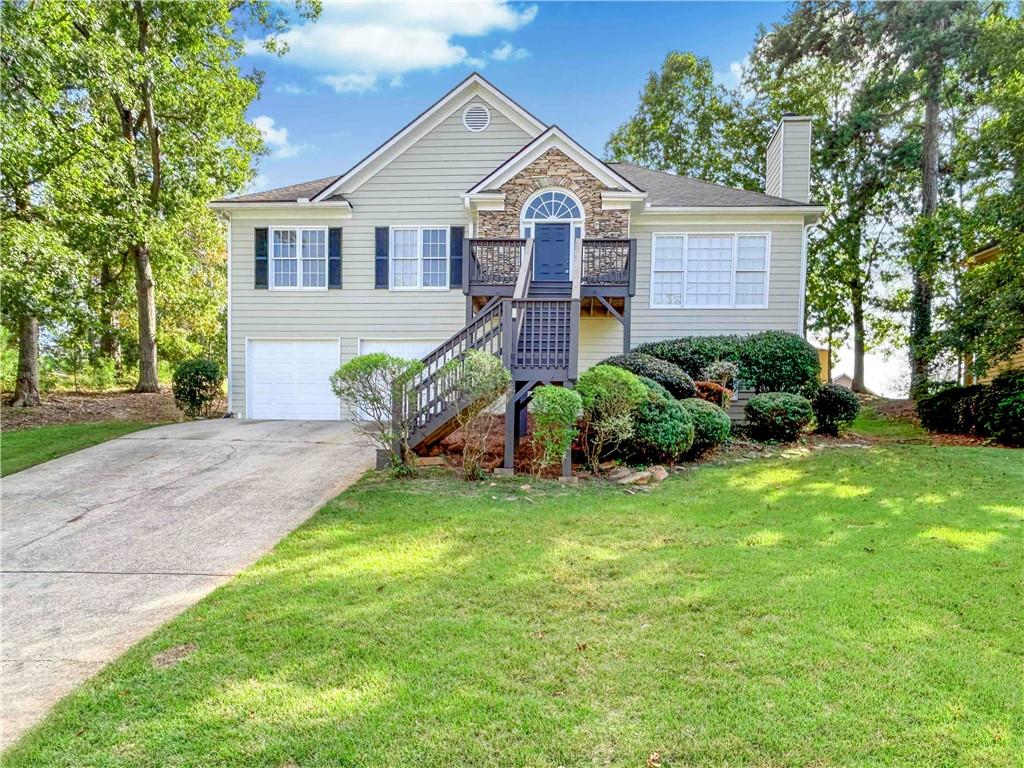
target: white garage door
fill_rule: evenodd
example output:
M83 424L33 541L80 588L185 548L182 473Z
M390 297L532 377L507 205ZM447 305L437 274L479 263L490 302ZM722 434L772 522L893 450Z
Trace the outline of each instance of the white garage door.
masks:
M340 402L330 389L329 378L340 366L340 348L338 340L250 340L248 344L247 384L248 392L248 417L261 419L320 420L338 420L340 416Z
M444 340L378 340L362 339L360 343L360 354L367 354L373 352L384 352L393 356L405 359L420 359L437 347Z

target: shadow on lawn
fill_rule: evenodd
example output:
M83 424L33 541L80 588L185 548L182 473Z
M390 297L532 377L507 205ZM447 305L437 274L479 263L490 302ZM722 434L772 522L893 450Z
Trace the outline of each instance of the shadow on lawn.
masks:
M659 748L680 763L814 758L880 750L879 755L914 756L930 749L934 719L954 698L984 722L1003 723L992 707L992 688L1011 665L1013 594L1005 585L1022 553L1011 542L1021 523L1010 492L1023 473L996 451L984 473L971 460L980 449L947 449L927 457L924 448L834 451L800 460L706 468L676 476L648 495L629 496L604 485L575 492L547 483L524 492L517 483L469 485L444 479L398 481L370 478L336 499L265 559L149 639L64 704L10 764L79 764L86 755L118 755L117 763L173 764L206 754L209 764L578 764L610 753L621 763ZM186 642L198 644L197 653L170 669L153 669L152 655ZM989 669L967 683L957 668L966 652L985 656ZM947 749L968 740L939 716ZM971 598L956 589L971 582ZM857 739L875 732L872 746Z

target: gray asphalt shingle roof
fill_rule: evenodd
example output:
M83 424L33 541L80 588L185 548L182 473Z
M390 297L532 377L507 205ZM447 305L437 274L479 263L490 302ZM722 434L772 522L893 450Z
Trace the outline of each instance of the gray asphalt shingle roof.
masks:
M237 203L252 202L285 202L294 203L300 198L312 199L340 177L336 175L299 183L255 193L245 194L216 201ZM337 200L344 199L337 195L333 195L328 199Z
M637 187L647 192L647 205L659 207L712 207L801 206L806 204L801 202L750 191L728 187L694 178L653 170L623 162L608 162L609 166Z

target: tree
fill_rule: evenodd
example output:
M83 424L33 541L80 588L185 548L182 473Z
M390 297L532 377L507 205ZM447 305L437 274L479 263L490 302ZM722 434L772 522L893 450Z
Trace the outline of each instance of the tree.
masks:
M88 68L85 60L74 50L67 25L59 23L63 12L55 3L37 7L8 1L0 10L0 141L0 215L3 219L4 234L0 241L0 278L4 323L18 330L19 370L12 404L29 407L40 403L38 363L40 322L54 322L79 309L84 280L81 262L69 248L57 220L52 188L71 185L75 180L64 172L66 165L82 152L95 148L95 138L80 96L68 89L68 83L77 82Z
M807 306L811 328L823 333L830 348L845 341L852 326L854 357L854 390L864 391L864 359L867 348L892 336L893 327L882 304L880 289L889 275L889 252L894 236L891 222L907 209L919 146L898 131L902 105L888 80L869 66L847 60L850 46L862 51L869 32L867 18L850 12L846 4L800 4L770 32L762 29L752 51L745 81L753 96L751 107L767 117L791 111L810 116L813 123L811 198L827 208L808 244Z
M763 177L763 152L768 140L767 131L756 121L749 123L739 96L715 82L711 62L691 53L674 51L666 55L660 73L651 72L640 96L640 102L634 115L614 132L606 144L606 155L612 160L629 162L658 170L668 170L712 182L755 190L761 189ZM757 142L740 140L752 130L761 129Z
M138 337L139 391L157 390L157 301L154 262L181 254L179 248L164 254L154 250L170 222L181 221L184 211L195 222L197 205L243 186L251 178L250 160L263 150L259 132L246 120L245 111L258 94L259 76L241 76L236 63L244 51L244 41L235 33L240 24L252 23L269 32L267 47L281 50L277 35L288 23L284 11L266 2L235 3L230 0L196 0L187 3L153 0L94 3L77 0L67 7L80 46L96 64L83 85L91 115L105 139L105 152L85 158L79 170L95 181L92 200L107 218L103 230L109 255L123 248L134 271ZM316 16L319 6L301 3L300 15Z

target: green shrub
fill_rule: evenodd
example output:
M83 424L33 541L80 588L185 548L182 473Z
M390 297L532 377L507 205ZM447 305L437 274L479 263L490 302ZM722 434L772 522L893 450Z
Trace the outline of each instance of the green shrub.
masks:
M803 429L809 424L812 417L811 403L803 396L785 392L771 392L754 395L746 404L745 411L749 424L751 434L755 439L788 442L795 440Z
M1006 372L996 377L976 398L976 410L979 429L1000 443L1013 446L1024 446L1024 370Z
M742 337L735 335L713 335L709 336L693 336L642 344L638 345L633 351L650 355L677 365L692 379L704 378L704 371L715 362L722 360L738 362L739 358L738 352Z
M954 386L919 398L915 404L922 426L926 429L933 432L957 434L970 434L978 431L977 399L985 390L985 384L966 387Z
M647 397L639 403L633 413L634 434L626 452L628 459L638 463L675 462L692 447L694 436L693 420L677 399L672 397L668 390L652 379L640 378L647 389Z
M381 450L391 453L391 465L397 468L406 462L408 452L407 443L412 426L411 408L401 409L399 414L393 414L393 397L409 398L413 378L424 370L424 364L418 360L407 360L379 352L355 356L339 368L330 378L332 390L356 418L357 427ZM397 441L398 453L394 450Z
M222 395L223 375L217 362L205 359L185 360L175 368L172 377L172 391L176 405L190 417L207 417L213 415L221 401Z
M533 472L537 477L550 468L558 465L570 449L579 431L577 422L582 412L582 399L577 391L565 387L550 385L543 385L533 390L528 408L532 416Z
M470 349L464 355L451 361L443 368L449 375L451 390L450 399L462 406L457 412L456 421L463 437L462 462L462 473L466 480L477 480L483 475L483 459L486 453L488 441L499 421L498 416L490 406L500 397L506 394L511 382L511 375L498 356L482 350Z
M856 394L846 387L834 384L826 384L819 389L812 401L812 406L814 413L818 432L829 435L837 436L840 427L847 426L854 421L860 411L860 402Z
M680 401L680 405L684 408L691 418L694 428L694 438L687 456L693 458L715 448L728 440L731 432L731 422L727 413L717 405L698 398L690 398Z
M647 389L636 375L624 369L609 365L596 365L580 375L576 385L576 390L581 398L583 410L582 431L584 449L589 466L595 473L599 473L599 463L604 455L616 447L619 443L632 437L634 427L632 415L634 408L646 397Z
M626 354L618 355L605 359L601 364L616 366L632 372L641 377L645 377L657 382L667 390L672 397L679 399L696 396L696 390L693 380L683 369L676 365L647 354L636 352L631 352Z
M744 338L739 348L740 380L756 393L783 392L813 396L819 384L820 366L816 350L803 338L796 334L775 330L758 333Z

